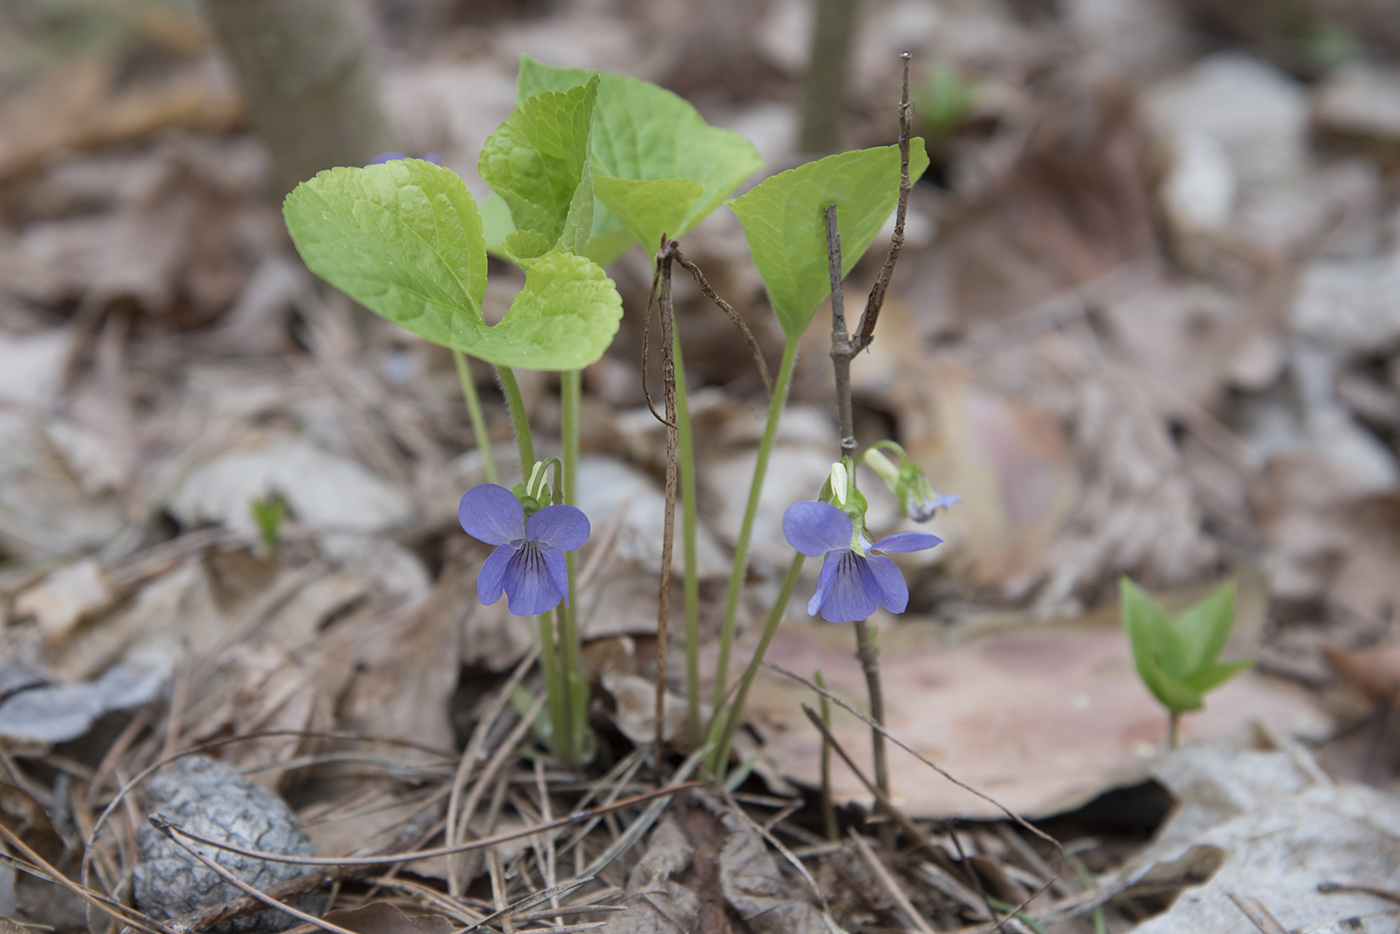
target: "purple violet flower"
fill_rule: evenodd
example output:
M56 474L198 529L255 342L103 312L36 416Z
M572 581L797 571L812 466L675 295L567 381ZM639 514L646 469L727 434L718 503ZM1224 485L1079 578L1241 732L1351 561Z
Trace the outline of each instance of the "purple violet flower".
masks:
M558 504L546 506L526 520L523 506L514 493L502 486L487 483L473 487L464 494L459 505L459 521L465 532L486 543L498 546L482 566L477 583L478 595L483 604L495 604L505 592L511 614L526 616L547 612L563 600L567 605L568 581L564 552L574 550L584 544L590 533L589 521L582 511L573 506Z
M810 557L825 556L817 588L807 607L809 613L833 622L867 620L879 605L894 613L901 613L907 607L909 592L901 572L890 557L870 552L910 552L930 548L942 542L937 536L920 532L901 532L887 537L871 545L863 534L856 538L851 517L830 503L815 501L798 501L787 508L783 520L783 532L788 543L799 552Z

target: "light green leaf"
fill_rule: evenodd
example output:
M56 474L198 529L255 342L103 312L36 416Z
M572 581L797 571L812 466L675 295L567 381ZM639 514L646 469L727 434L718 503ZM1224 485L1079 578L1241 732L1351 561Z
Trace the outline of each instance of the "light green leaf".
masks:
M398 160L362 168L334 168L298 185L285 199L283 210L288 229L308 268L376 313L433 342L475 353L476 335L487 329L480 309L486 283L486 258L480 217L475 202L462 179L451 170L420 160Z
M1213 664L1228 640L1235 618L1235 584L1231 582L1219 588L1206 598L1189 608L1176 619L1175 628L1185 655L1185 672L1194 672L1206 666Z
M824 213L826 206L835 202L842 249L842 274L846 275L868 248L897 203L900 180L900 155L897 145L837 154L773 176L729 204L741 221L753 255L784 333L794 341L805 331L818 306L830 291ZM910 140L910 176L917 180L929 165L922 138Z
M477 355L497 363L521 368L559 370L580 369L597 361L610 344L622 316L621 298L602 268L585 257L559 251L547 253L527 266L526 282L505 317L490 331L501 334L501 346L491 348L495 356Z
M501 246L501 251L506 258L519 265L524 266L553 248L554 244L546 235L536 230L517 230L506 236Z
M1144 683L1164 707L1171 711L1179 713L1198 710L1204 706L1203 692L1192 688L1166 675L1159 667L1154 663L1137 668Z
M1207 692L1222 684L1241 671L1255 664L1254 658L1229 663L1208 665L1194 672L1184 680L1186 686L1201 693Z
M524 100L484 145L477 164L481 176L509 205L514 225L519 230L537 230L555 244L570 226L591 230L593 203L589 170L590 136L599 81L589 78L585 84L560 91L547 91ZM582 248L581 235L575 231L563 249ZM582 183L589 186L581 195L578 191Z
M1127 629L1135 658L1150 657L1169 678L1181 679L1192 670L1187 662L1187 653L1170 616L1158 601L1127 578L1120 578L1120 603L1124 624Z
M378 314L435 343L462 351L492 363L538 369L577 369L598 360L616 332L621 314L621 298L601 268L584 257L558 251L537 259L528 270L526 284L507 315L494 327L486 325L480 306L486 283L486 256L481 221L476 204L461 177L449 170L421 160L401 160L367 167L329 169L295 188L283 204L289 231L308 268Z
M478 203L487 253L508 259L504 249L505 240L515 229L508 204L496 192L491 192Z
M690 230L714 209L743 180L763 167L754 145L735 132L709 126L693 106L675 94L650 83L614 74L601 73L592 136L593 168L597 175L641 181L684 179L699 184L701 191L676 223L668 223L666 233L675 238ZM544 91L559 91L587 81L595 72L578 69L554 68L523 55L517 85L517 101L524 101ZM595 213L589 254L610 261L626 250L626 241L614 235L628 227L607 209ZM656 244L643 239L643 248L652 249Z
M657 249L663 234L672 238L681 229L692 205L702 194L701 185L686 179L639 180L594 176L594 187L598 200L624 225L644 248Z

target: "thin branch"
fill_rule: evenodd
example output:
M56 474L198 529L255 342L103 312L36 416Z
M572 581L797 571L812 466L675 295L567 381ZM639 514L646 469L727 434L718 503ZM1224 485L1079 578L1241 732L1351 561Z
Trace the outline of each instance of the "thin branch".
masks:
M674 251L676 261L689 272L704 295L717 305L740 331L750 351L765 387L767 394L771 396L773 389L773 382L764 358L755 336L748 325L729 303L720 297L706 279L697 265L683 256L678 248Z
M837 218L837 208L834 203L827 206L824 213L827 244L832 316L832 337L830 355L834 366L841 456L854 458L857 446L854 430L850 372L851 362L857 352L851 344L844 313L844 295L842 283L842 251Z
M909 145L910 123L912 114L909 97L910 53L906 51L901 54L903 69L902 93L900 108L900 134L901 178L894 230L886 260L869 296L859 329L859 335L854 342L853 351L858 353L869 347L895 266L904 244L908 200L913 187L909 171Z
M824 213L831 295L832 320L831 357L834 368L841 457L854 459L857 443L854 431L852 392L850 376L851 362L856 352L851 343L845 321L842 282L842 252L836 204L826 206ZM878 662L878 652L867 620L856 620L853 624L856 642L856 654L867 684L871 717L882 725L885 720L884 702ZM877 784L886 799L892 797L883 735L878 731L872 731L872 746ZM892 828L888 824L882 840L887 845L892 844Z

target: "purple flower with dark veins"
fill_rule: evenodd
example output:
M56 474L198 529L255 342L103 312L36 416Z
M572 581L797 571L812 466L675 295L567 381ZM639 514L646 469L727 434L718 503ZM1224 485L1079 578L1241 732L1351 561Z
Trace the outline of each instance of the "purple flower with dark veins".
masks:
M486 543L498 546L482 566L477 583L478 595L483 604L495 604L505 592L511 614L526 616L547 612L563 600L567 606L568 582L564 552L575 550L585 543L590 533L590 522L581 510L565 504L548 505L526 519L523 505L514 493L502 486L487 483L476 486L464 494L459 505L459 521L465 532Z
M783 518L783 532L788 543L799 552L810 557L825 556L816 591L807 607L809 613L833 622L857 621L869 618L879 605L894 613L904 612L910 594L901 572L890 557L872 552L910 552L934 547L943 541L935 535L919 532L900 532L870 544L863 534L856 536L851 518L845 512L826 502L800 501L788 507Z

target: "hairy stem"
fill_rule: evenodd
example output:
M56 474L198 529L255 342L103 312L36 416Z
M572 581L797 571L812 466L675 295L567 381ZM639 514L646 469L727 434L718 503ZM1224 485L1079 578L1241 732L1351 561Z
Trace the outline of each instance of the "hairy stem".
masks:
M522 480L528 480L535 461L530 425L518 384L511 369L506 366L497 366L496 370L508 407L518 447Z
M453 350L453 356L477 447L482 456L485 475L488 482L498 484L499 478L491 444L479 398L471 375L467 357L462 351Z
M748 551L768 462L776 439L778 423L790 384L799 341L791 337L786 343L770 403L764 434L759 448L745 512L736 545L720 636L719 653L713 694L716 718L720 717L721 708L727 689L728 666L732 647L738 603L747 569Z

